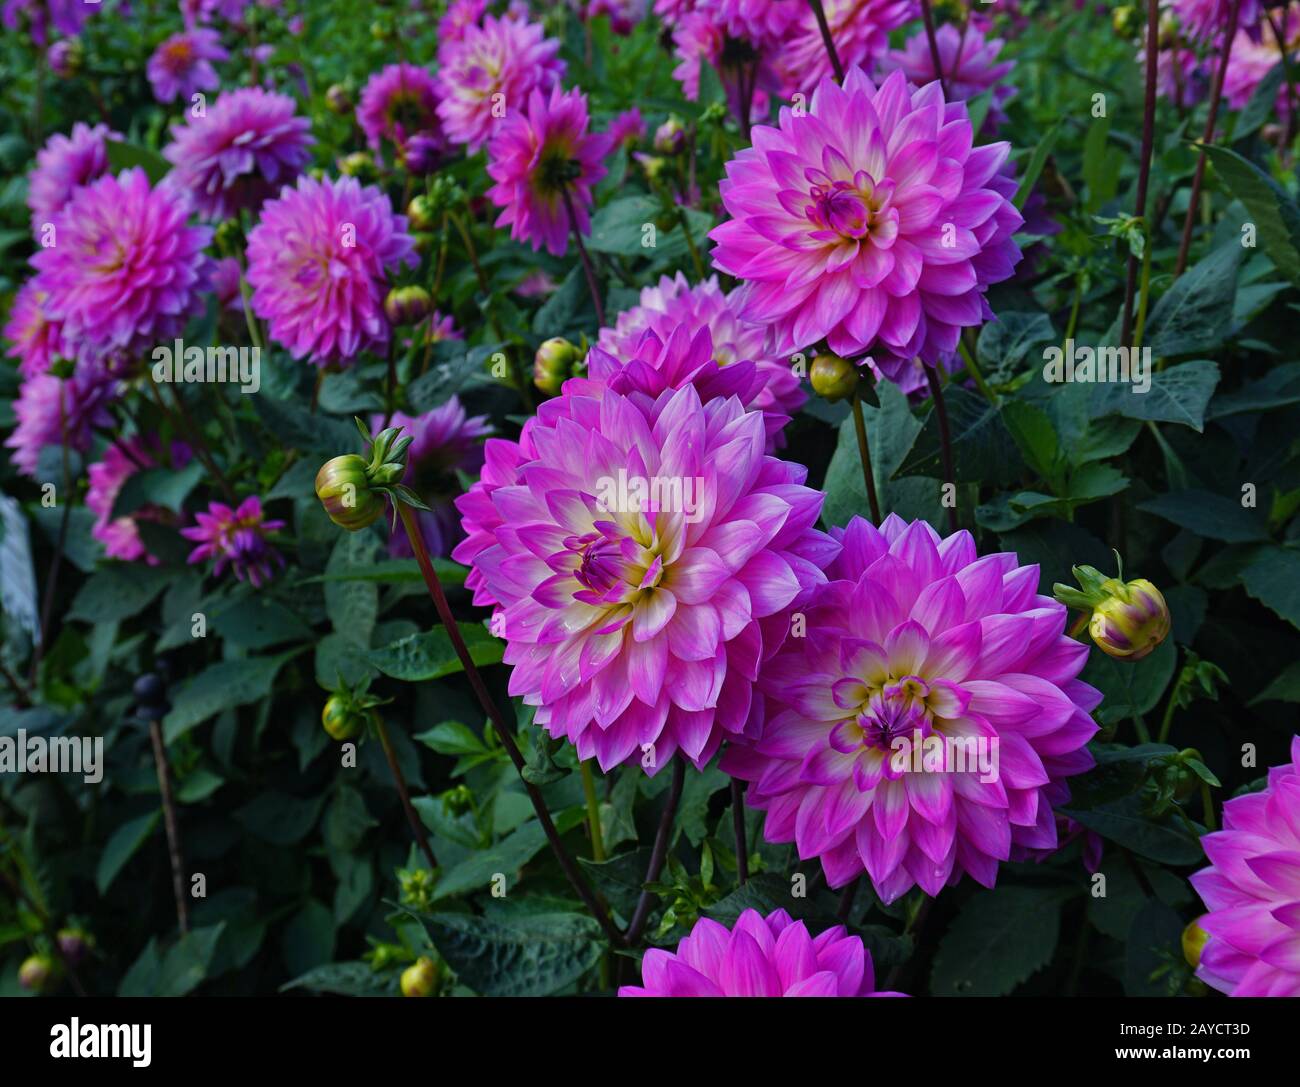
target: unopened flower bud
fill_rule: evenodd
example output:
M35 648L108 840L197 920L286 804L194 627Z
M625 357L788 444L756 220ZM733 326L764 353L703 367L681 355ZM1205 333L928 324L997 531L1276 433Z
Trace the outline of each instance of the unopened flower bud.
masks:
M653 144L653 149L657 154L669 156L678 154L683 150L686 140L686 131L681 121L675 116L671 116L658 127L655 133Z
M648 180L653 182L662 174L667 165L667 160L660 156L637 152L633 156L641 166Z
M385 314L393 326L413 325L427 317L433 307L431 297L426 289L417 285L397 287L389 291L384 303Z
M66 928L59 930L56 938L61 952L63 956L71 966L77 966L82 962L89 950L92 943L91 939L83 930L76 928Z
M1112 11L1112 25L1116 34L1125 38L1134 37L1142 27L1144 18L1134 5L1120 5Z
M74 75L80 70L84 56L84 51L79 38L62 39L52 44L47 51L46 58L51 71L60 78L68 78Z
M1181 943L1184 957L1188 964L1195 969L1199 966L1202 952L1209 938L1209 934L1200 926L1199 919L1187 925L1182 934Z
M432 231L437 225L437 215L434 203L428 196L418 195L408 203L405 213L412 229L421 232Z
M333 695L326 701L321 715L322 725L329 736L338 741L351 740L362 734L373 711L359 707L346 693Z
M367 527L380 517L384 509L384 498L372 490L365 459L355 453L332 458L321 467L315 480L315 491L327 514L334 523L350 531L357 531Z
M535 356L534 369L534 384L541 390L549 395L558 395L565 380L572 375L573 366L583 357L581 351L574 345L562 337L554 337L541 344Z
M52 957L46 954L33 954L23 961L19 968L18 979L21 986L31 992L42 993L52 988L57 979L57 967Z
M1124 583L1116 579L1107 579L1102 587L1108 596L1094 607L1089 629L1094 642L1109 656L1136 661L1145 657L1161 644L1169 634L1171 622L1167 605L1161 593L1145 578Z
M400 984L403 997L427 997L432 996L436 988L438 977L438 967L429 957L420 957L415 963L405 969L401 975Z
M852 363L836 355L827 353L818 355L813 359L809 373L810 381L815 392L830 402L842 400L852 395L859 382L858 370Z
M359 151L350 154L339 160L338 165L341 173L364 180L373 180L376 175L373 160L370 153Z
M353 108L352 98L345 86L336 82L328 88L325 95L325 103L328 109L333 113L340 116L348 114Z

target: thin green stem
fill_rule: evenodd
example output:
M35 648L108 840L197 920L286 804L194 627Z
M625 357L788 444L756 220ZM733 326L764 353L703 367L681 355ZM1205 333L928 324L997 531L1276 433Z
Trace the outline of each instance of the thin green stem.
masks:
M592 849L593 860L599 863L603 862L606 858L602 832L599 806L590 759L580 763L580 769L587 812L588 826Z
M862 409L860 391L855 389L852 401L852 409L859 453L863 474L866 493L873 522L879 526L881 520L881 514L874 480L864 416Z
M975 354L969 347L964 338L958 340L959 349L968 373L981 393L994 407L998 406L998 398L986 381L975 359Z
M1209 782L1201 781L1201 795L1203 807L1203 819L1207 830L1212 831L1217 830L1217 818L1214 807Z

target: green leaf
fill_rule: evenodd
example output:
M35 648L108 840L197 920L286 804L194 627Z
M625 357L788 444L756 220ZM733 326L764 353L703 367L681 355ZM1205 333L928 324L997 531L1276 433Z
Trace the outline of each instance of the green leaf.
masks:
M119 140L108 140L105 147L110 172L114 174L137 167L143 169L151 185L157 185L171 170L171 163L158 152Z
M180 997L192 992L206 979L220 940L225 928L225 921L215 925L194 929L184 935L171 947L164 958L155 984L154 995L166 997Z
M96 886L101 895L106 892L126 864L151 835L160 818L160 812L155 810L120 825L109 839L100 856L96 874Z
M994 381L1008 380L1016 374L1034 349L1057 341L1057 335L1049 316L1045 313L1033 311L1008 311L998 315L997 319L986 323L980 330L976 343L976 359L989 378Z
M1060 458L1058 437L1051 420L1045 411L1026 401L1008 401L1003 408L1003 417L1008 429L1029 466L1042 478L1055 486L1059 478Z
M426 632L411 635L368 653L368 660L385 675L408 682L417 682L444 677L461 671L461 664L445 628L440 626ZM461 631L473 662L480 667L501 662L505 644L480 626L461 626Z
M1244 205L1256 229L1256 236L1275 267L1293 283L1300 284L1300 208L1272 178L1253 163L1230 149L1208 145L1205 150L1218 175L1234 196Z
M314 635L311 628L296 614L284 605L270 597L260 595L238 598L210 616L210 626L226 643L244 650L257 650L284 643L311 639Z
M1138 505L1139 509L1153 514L1207 538L1232 543L1242 543L1268 540L1267 526L1261 518L1228 497L1199 489L1190 489L1183 491L1161 495Z
M1015 481L1022 469L1021 457L1000 411L978 393L950 383L944 390L950 429L954 475L957 482L1008 485ZM936 412L932 408L905 462L898 470L899 475L924 475L943 478L940 431Z
M1153 307L1146 328L1146 341L1155 357L1210 353L1220 347L1232 328L1237 268L1243 249L1239 244L1232 243L1213 251L1179 277Z
M1249 594L1280 617L1296 627L1300 627L1300 552L1290 547L1275 546L1260 549L1241 570L1239 576L1241 583Z
M1197 864L1204 859L1198 836L1192 835L1176 817L1167 817L1162 821L1156 821L1142 811L1142 800L1134 794L1091 809L1072 807L1061 808L1061 812L1106 838L1144 857L1168 865L1184 866Z
M585 857L578 857L579 862L597 889L617 912L626 917L630 917L640 897L652 850L650 846L641 846L600 863Z
M615 200L599 209L592 218L590 235L586 243L590 250L624 256L654 256L654 250L643 246L644 224L654 224L661 213L659 201L649 196L634 195Z
M1277 110L1277 96L1285 74L1285 66L1280 59L1255 87L1249 99L1237 118L1237 122L1232 131L1233 142L1238 143L1256 132L1266 123L1275 117Z
M268 790L258 794L255 799L234 812L234 819L252 834L274 845L286 846L295 845L306 837L315 825L326 798L323 794L303 799L275 790Z
M171 577L167 572L159 568L133 564L119 564L100 569L84 583L74 599L67 617L97 624L124 620L134 616L151 604L167 585Z
M368 962L354 961L328 964L316 967L279 987L281 992L297 989L304 989L346 996L361 997L393 996L393 974L385 972L376 972Z
M533 323L533 331L536 336L546 339L572 332L578 315L588 301L589 293L585 277L580 266L574 266L560 286L537 311Z
M1251 706L1266 701L1281 701L1293 703L1300 702L1300 661L1296 661L1283 670L1265 689L1251 699L1247 704Z
M1184 923L1178 913L1157 898L1145 902L1134 918L1125 939L1124 991L1128 997L1170 997L1178 994L1170 986L1176 982L1177 974L1170 978L1167 968L1171 963L1182 964L1181 939Z
M912 414L906 397L893 382L881 379L876 386L880 407L863 406L874 482L878 495L888 508L888 483L906 457L923 426ZM826 498L822 517L826 525L843 525L854 515L869 515L869 510L853 418L849 416L840 423L837 445L826 474L825 484Z
M513 882L515 874L546 846L547 838L540 824L534 819L513 832L500 841L484 849L477 850L466 859L445 872L439 879L434 891L434 899L440 899L476 890L489 884L497 873L505 874L508 884Z
M272 682L282 666L294 653L275 656L223 661L212 664L187 682L173 699L173 707L164 720L164 734L169 742L211 717L223 711L270 698Z
M1176 664L1177 651L1172 639L1166 639L1156 650L1140 661L1119 661L1094 648L1080 678L1104 692L1103 702L1095 712L1096 720L1105 725L1150 712L1159 701L1173 675Z
M313 898L307 900L304 906L286 925L282 940L282 949L285 965L292 974L301 975L333 957L335 945L335 925L333 911L317 900Z
M1134 386L1128 383L1100 383L1094 391L1092 406L1095 415L1119 415L1133 419L1179 423L1199 432L1203 431L1207 406L1219 380L1219 368L1215 362L1207 360L1187 361L1151 375L1151 388L1145 393L1136 392Z
M1058 121L1045 132L1037 144L1021 177L1020 184L1013 201L1017 209L1023 209L1026 201L1044 167L1060 133L1062 123Z
M480 754L487 750L482 739L467 726L457 721L448 721L434 726L422 733L414 735L413 739L441 754L460 756Z
M494 355L507 349L505 344L493 343L476 346L466 352L457 340L434 345L436 354L440 347L451 353L449 358L435 365L408 385L406 395L412 410L423 413L439 406L475 382L485 380L484 368L487 361Z
M569 986L595 965L602 952L601 931L597 922L585 914L552 912L493 919L458 913L435 914L424 919L431 940L463 983L484 996L547 996Z
M292 401L277 399L264 391L262 395L251 397L255 409L268 430L284 445L320 456L329 457L358 452L360 444L354 426L350 423L321 414L314 415L304 406Z
M388 584L406 584L423 583L423 577L415 559L386 559L376 561L364 567L348 567L332 570L325 574L303 579L299 584L357 581L370 581ZM468 568L451 560L442 558L432 558L431 561L439 580L444 587L463 585Z
M1057 888L1004 886L977 894L963 907L939 944L931 977L931 994L938 996L1005 996L1049 962L1056 948L1059 932L1060 906L1065 894Z
M368 649L378 613L379 602L377 585L373 580L348 580L326 582L324 589L326 611L335 632L360 649ZM379 545L374 533L346 532L341 534L332 551L326 567L326 573L365 566L377 557Z
M111 518L115 519L132 513L146 505L162 507L178 513L193 488L204 478L205 469L201 461L194 459L182 469L158 467L142 469L129 476L121 487L113 504Z

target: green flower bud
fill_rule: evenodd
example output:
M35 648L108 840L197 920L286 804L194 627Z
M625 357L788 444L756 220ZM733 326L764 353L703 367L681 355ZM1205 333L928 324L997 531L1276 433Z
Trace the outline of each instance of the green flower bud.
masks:
M355 177L364 181L375 180L376 172L373 159L368 152L359 151L350 154L339 160L338 165L339 169L344 175Z
M49 954L33 954L23 961L19 968L18 979L21 986L31 992L44 993L52 990L58 979L58 966Z
M810 381L815 392L831 403L851 397L858 384L859 376L857 368L850 362L836 355L827 353L818 355L813 359L809 373Z
M434 203L428 196L418 195L408 203L405 213L413 231L423 232L432 231L437 225L437 210Z
M584 356L579 348L562 337L554 337L541 344L535 356L534 367L534 384L541 390L549 395L558 395L564 381L571 376L575 365Z
M1187 925L1182 934L1181 943L1184 957L1188 964L1195 969L1199 966L1201 954L1209 938L1209 934L1199 926L1199 919Z
M413 285L404 287L397 287L390 290L384 302L384 312L393 326L415 325L428 316L432 309L432 300L428 291L421 286Z
M1089 624L1089 630L1095 644L1111 657L1136 661L1149 655L1169 634L1171 622L1167 605L1161 593L1147 579L1139 579L1125 583L1117 579L1107 579L1102 587L1107 596L1095 605Z
M1112 14L1112 25L1116 34L1122 37L1129 38L1134 37L1142 28L1144 21L1144 17L1134 5L1122 5L1115 8Z
M383 496L372 490L366 459L356 454L348 454L328 460L318 472L315 483L315 492L330 519L336 524L350 531L365 529L382 515L385 505Z
M669 117L656 131L653 142L653 149L657 154L667 156L676 155L683 150L686 140L686 130L680 119L674 115Z
M346 694L335 694L328 699L323 707L321 719L324 729L331 738L340 741L351 740L361 735L370 719L371 711L358 708Z
M404 997L431 997L436 989L439 971L437 964L427 957L420 957L416 962L404 970L400 980L401 991Z
M664 157L643 154L638 152L634 157L642 167L648 180L652 182L658 179L668 164Z
M353 108L351 96L344 85L335 82L327 89L325 96L325 103L330 112L341 116L350 113Z

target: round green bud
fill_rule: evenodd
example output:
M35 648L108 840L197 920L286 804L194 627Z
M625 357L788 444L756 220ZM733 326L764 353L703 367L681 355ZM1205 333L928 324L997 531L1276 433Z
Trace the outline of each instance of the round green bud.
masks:
M324 729L331 738L341 741L354 739L363 732L370 715L367 711L357 709L349 698L344 695L334 694L328 699L323 707L321 719Z
M422 195L417 195L408 204L405 212L411 227L414 231L423 232L432 231L437 225L437 212L433 202L429 197Z
M809 373L810 381L815 392L830 402L835 402L851 396L857 387L859 379L857 368L850 362L836 355L827 353L817 355L812 362Z
M534 384L542 391L550 395L558 395L564 382L572 375L574 365L582 358L582 352L573 344L562 337L554 337L542 343L535 356L534 367Z
M367 527L382 515L385 504L384 497L372 490L365 459L355 454L346 454L327 461L318 472L315 483L315 492L330 519L336 524L350 531L358 531Z
M427 957L421 957L403 971L400 980L401 991L404 997L428 997L433 995L437 985L439 971L437 965Z
M1199 919L1187 925L1181 936L1181 944L1184 957L1188 964L1195 969L1199 964L1202 952L1209 938L1209 934L1199 926Z
M373 180L376 175L373 159L369 153L362 151L358 151L350 154L339 160L338 167L344 175L358 178L362 180Z
M385 299L384 306L385 313L392 325L397 326L417 324L428 316L432 309L432 300L428 291L420 285L391 288Z
M341 116L350 113L354 107L351 96L344 84L335 83L328 88L325 95L325 103L330 112Z
M49 954L39 953L30 956L21 963L18 973L19 984L30 992L45 993L53 988L58 979L58 966Z

